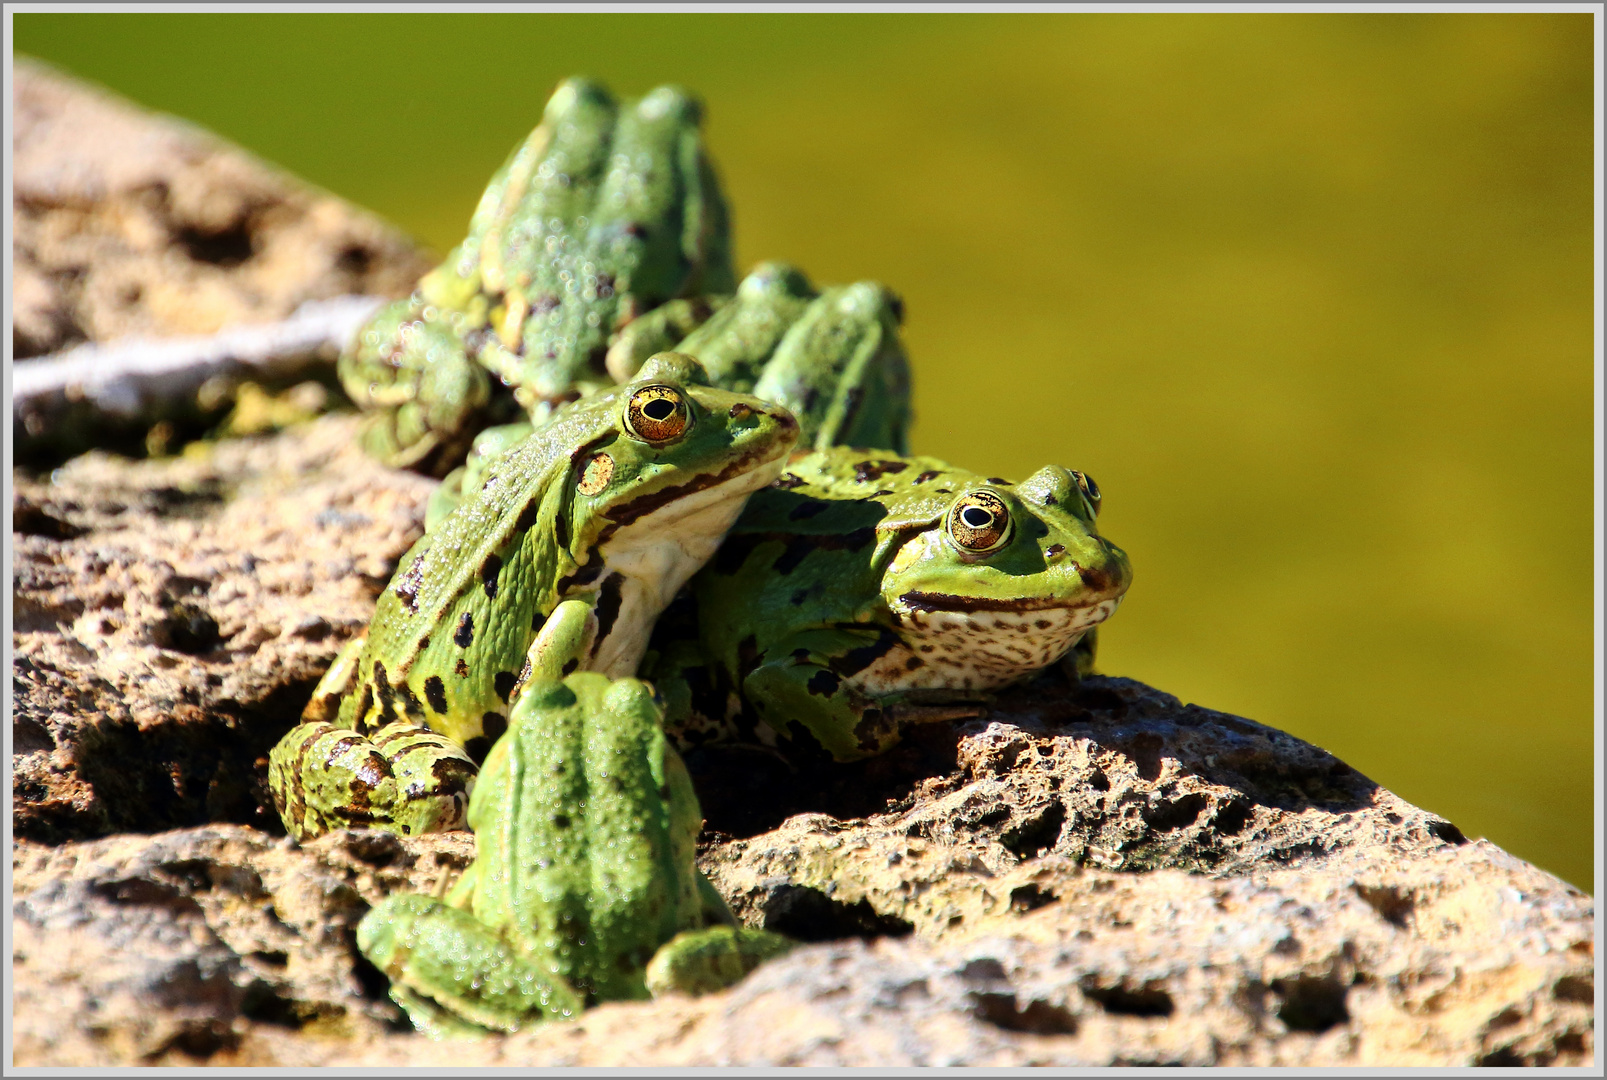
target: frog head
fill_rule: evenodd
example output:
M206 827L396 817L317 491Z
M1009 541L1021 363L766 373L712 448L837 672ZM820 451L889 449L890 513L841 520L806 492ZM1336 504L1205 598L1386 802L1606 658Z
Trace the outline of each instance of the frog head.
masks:
M1087 475L1048 465L1017 486L993 477L984 483L975 478L955 490L945 506L916 532L909 520L883 522L907 537L894 553L882 580L882 597L909 640L920 640L925 665L948 670L949 684L981 689L999 686L1055 661L1115 610L1132 580L1126 553L1098 534L1096 522L1100 499L1097 486Z
M568 520L572 525L571 551L579 567L571 584L597 590L599 636L589 668L618 675L632 673L645 647L652 621L689 577L710 558L751 494L775 481L798 435L798 424L788 409L712 386L695 358L679 353L660 353L649 359L630 384L598 397L591 408L616 410L615 420L573 452Z

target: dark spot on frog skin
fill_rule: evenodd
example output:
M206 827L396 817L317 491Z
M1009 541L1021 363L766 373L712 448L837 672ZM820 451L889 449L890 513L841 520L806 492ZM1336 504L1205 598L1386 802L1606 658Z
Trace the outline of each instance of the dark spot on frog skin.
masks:
M1037 629L1042 630L1050 629L1053 624L1047 619L1040 618L1034 621L1034 625Z
M417 648L420 653L429 648L431 641L430 635L426 634L419 639Z
M531 314L538 316L545 315L559 307L560 301L556 295L550 294L542 294L535 299L531 306Z
M495 712L485 712L482 717L482 724L483 734L491 745L507 731L507 718L503 714Z
M490 599L495 599L498 589L498 580L503 564L503 560L495 554L490 554L482 564L479 571L486 595Z
M875 541L875 528L868 526L836 537L826 536L800 536L792 537L782 555L772 564L777 573L784 575L789 574L799 566L811 552L822 549L856 551Z
M572 658L563 665L561 675L566 677L574 672L578 667L579 662L578 658Z
M551 819L553 827L560 830L568 829L571 824L571 819L567 816L563 814L554 814Z
M438 791L461 791L475 774L460 758L453 756L437 758L431 766L431 774L438 783Z
M750 634L739 642L737 652L739 677L744 678L758 666L760 659L760 655L755 635Z
M388 674L383 664L376 660L373 665L372 676L372 682L380 703L380 717L383 722L388 722L395 718L394 711L394 690L389 682Z
M877 498L893 494L892 489L880 489L870 495L871 499Z
M596 642L600 645L609 635L618 617L622 602L622 587L623 575L611 574L603 583L594 611L597 622Z
M756 533L747 533L728 537L718 548L712 564L715 573L728 576L737 573L743 566L756 547L768 539L765 535Z
M917 484L922 484L934 479L942 474L941 470L926 470L914 477L912 483Z
M895 460L866 460L855 464L855 481L861 483L867 483L879 479L889 473L896 473L901 472L909 466L907 462Z
M422 717L424 712L423 707L414 691L404 683L398 690L403 702L405 714L411 718Z
M448 704L443 681L439 676L431 676L425 680L424 686L426 698L432 708L438 715L445 714L448 708Z
M855 674L869 666L888 652L897 642L897 638L890 631L883 629L879 633L875 642L853 648L830 662L830 669L840 675L847 676Z
M417 599L423 580L423 565L426 559L423 552L415 557L407 571L396 580L392 590L397 597L413 612L417 612Z
M495 691L505 704L509 702L510 696L517 683L517 679L513 672L506 671L498 671L494 677L494 687Z
M794 606L800 606L807 600L810 589L799 589L792 594L790 598L790 603Z
M924 662L919 656L911 655L905 662L904 667L909 671L914 671L924 666Z
M526 531L535 525L539 517L540 505L540 496L538 495L527 501L516 520L516 529L521 532Z
M773 488L783 490L791 490L807 483L803 478L791 473L784 473L770 485Z
M876 752L885 745L889 736L893 734L896 725L881 709L872 707L865 710L855 728L859 748L868 752Z
M532 619L531 630L538 633L544 626L547 616L538 610L533 615Z
M1051 559L1055 558L1064 553L1066 549L1064 545L1056 543L1045 549L1045 557Z
M994 477L990 477L987 481L991 484L1009 486L1013 486L1012 482L1002 478Z
M820 501L808 500L800 503L791 510L788 516L790 520L805 520L811 518L828 509L830 504Z
M599 577L605 568L603 561L594 550L589 552L586 564L581 566L572 574L560 579L557 585L557 592L560 597L565 596L573 589L589 585Z
M473 737L465 741L463 748L465 752L477 766L482 764L491 744L489 740L482 735Z
M467 678L470 673L465 660L460 657L456 662L455 673L458 677Z
M1097 592L1106 591L1113 583L1113 577L1107 570L1084 567L1074 564L1081 579L1089 588Z
M810 659L811 654L809 649L801 647L793 650L791 656L795 661L806 662Z
M472 612L465 611L461 615L453 637L454 643L461 648L469 648L472 644L474 635Z
M818 696L828 697L836 693L841 683L840 677L832 671L823 669L816 672L806 683L806 687L809 692Z

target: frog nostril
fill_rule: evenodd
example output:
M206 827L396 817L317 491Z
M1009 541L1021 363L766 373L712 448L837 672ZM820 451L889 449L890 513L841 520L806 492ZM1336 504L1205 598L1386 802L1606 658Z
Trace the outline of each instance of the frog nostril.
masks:
M729 416L734 419L744 419L752 415L754 411L752 407L744 403L739 402L732 405L729 410Z

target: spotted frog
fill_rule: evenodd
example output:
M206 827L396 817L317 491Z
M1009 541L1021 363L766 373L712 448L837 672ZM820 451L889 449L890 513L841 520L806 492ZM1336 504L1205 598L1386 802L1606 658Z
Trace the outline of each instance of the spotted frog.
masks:
M834 448L796 456L776 482L753 497L716 556L690 583L686 596L661 620L646 671L667 698L667 730L685 746L718 739L796 746L802 733L841 761L877 754L893 746L905 724L975 715L982 694L1033 673L1078 648L1077 662L1086 672L1094 653L1088 635L1114 612L1132 580L1128 557L1096 531L1100 491L1087 475L1050 465L1020 483L978 476L938 460Z
M494 176L471 220L468 237L408 297L383 309L359 334L337 367L345 390L372 417L363 434L365 448L386 462L441 475L461 459L476 431L504 415L511 404L493 394L493 378L513 390L514 404L541 417L550 405L612 381L603 367L609 339L635 317L674 297L729 293L734 286L727 207L701 141L698 101L677 87L660 87L639 100L621 104L596 83L574 78L561 83L546 105L542 122L515 150Z
M403 555L398 571L380 597L367 632L344 650L316 690L302 720L270 754L269 785L287 830L299 838L350 825L375 825L408 834L458 826L474 766L506 728L508 711L534 672L555 655L564 657L559 676L577 669L621 676L635 674L654 622L675 593L714 551L750 494L777 477L798 434L796 420L783 408L711 386L695 359L670 352L650 358L632 382L573 404L493 462L463 504ZM585 617L547 628L547 619L563 600L581 603Z
M359 948L391 981L391 994L422 1030L437 1037L491 1030L509 1032L546 1019L575 1017L589 1003L719 989L793 944L777 934L742 928L693 862L701 815L685 766L665 738L652 689L640 681L579 672L564 680L535 682L513 705L507 734L492 748L467 814L478 841L477 858L444 898L393 893L367 914L356 930Z

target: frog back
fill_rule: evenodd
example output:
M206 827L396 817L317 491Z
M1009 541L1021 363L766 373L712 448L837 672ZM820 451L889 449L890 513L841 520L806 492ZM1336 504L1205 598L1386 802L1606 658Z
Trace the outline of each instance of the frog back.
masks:
M547 970L557 972L593 1001L647 997L642 972L656 949L680 931L701 925L704 916L693 859L700 815L686 770L665 739L651 688L636 679L615 680L590 672L570 676L563 683L534 686L515 709L513 726L487 757L468 816L479 843L472 909L481 922L505 928L515 947Z
M506 453L489 472L480 490L403 556L398 574L379 598L356 674L357 688L342 701L341 725L368 731L402 718L424 723L482 754L477 738L493 741L506 728L506 708L519 679L522 656L580 568L570 550L570 499L574 458L584 453L598 433L593 419L583 411L562 416Z

